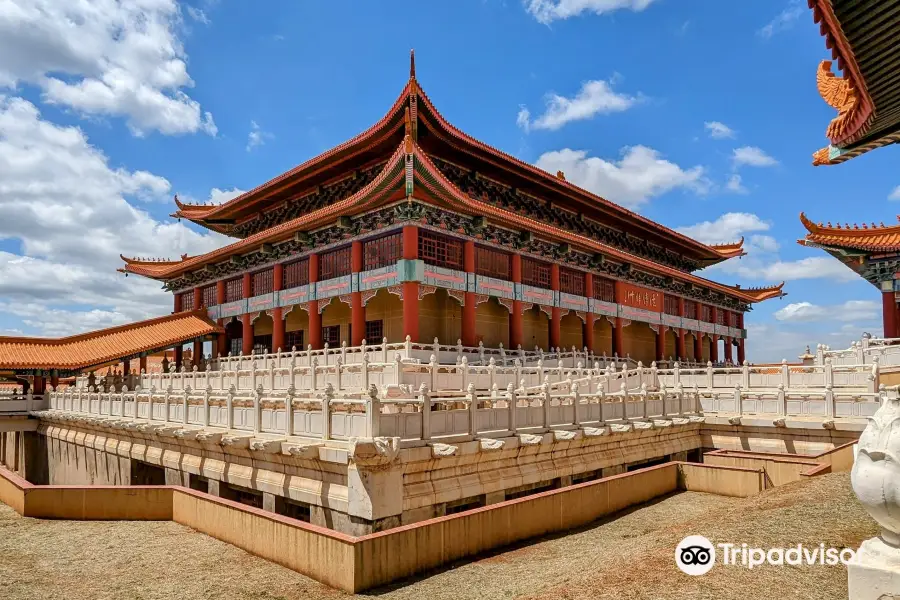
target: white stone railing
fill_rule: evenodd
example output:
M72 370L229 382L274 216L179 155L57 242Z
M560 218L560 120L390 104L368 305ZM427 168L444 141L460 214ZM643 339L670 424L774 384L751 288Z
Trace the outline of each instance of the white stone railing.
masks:
M783 421L778 422L781 417L806 417L821 418L825 421L841 418L864 419L873 415L880 406L887 393L883 388L877 392L855 392L830 389L818 390L785 389L780 386L774 390L743 390L738 386L730 393L723 390L697 390L704 415L713 415L721 413L728 415L733 424L739 424L741 416L774 416L776 425L784 425Z
M855 364L870 364L877 360L882 367L900 366L900 338L870 338L864 337L852 343L849 349L833 350L826 345L817 345L815 363L822 365L830 358L834 365Z
M788 365L784 360L780 366L751 366L747 363L740 367L715 367L710 363L704 368L681 369L679 365L672 369L658 369L655 376L661 385L671 387L680 384L687 386L695 385L705 389L732 389L738 384L743 390L762 389L774 389L780 386L785 389L800 388L817 388L823 391L827 388L848 388L862 391L875 392L879 385L880 364L877 360L871 364L834 366L829 360L823 365Z
M0 415L23 414L27 414L33 411L42 410L48 407L48 400L46 396L38 395L34 395L30 392L24 395L19 393L11 394L3 394L0 398Z

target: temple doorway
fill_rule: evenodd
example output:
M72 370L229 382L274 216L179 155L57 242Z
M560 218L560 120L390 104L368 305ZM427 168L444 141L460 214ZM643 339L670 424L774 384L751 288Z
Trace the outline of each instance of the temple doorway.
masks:
M242 350L242 344L243 330L241 321L234 317L225 325L226 341L227 345L226 346L227 352L232 356L237 356L241 354Z
M419 302L419 323L420 339L423 343L430 342L437 338L441 344L454 345L461 339L462 306L457 298L451 297L446 289L437 288L435 292L424 296Z
M367 328L364 338L368 344L380 344L385 336L390 343L405 341L405 334L403 330L403 303L399 296L391 293L386 289L379 289L375 295L369 299L365 307ZM381 337L378 336L378 329L381 329Z
M570 350L574 346L577 351L582 351L584 347L584 340L583 331L584 321L573 311L569 311L569 313L562 316L560 323L560 346L565 350Z
M596 318L593 324L594 346L593 351L595 355L602 356L612 357L614 352L613 347L613 327L609 320L606 316L601 316Z
M548 351L549 349L549 326L550 320L548 315L537 305L532 305L532 307L523 311L522 321L523 325L523 348L530 350L536 347Z
M502 343L505 347L509 347L509 311L505 306L500 304L497 298L492 297L476 306L476 342L481 342L487 347L496 348ZM525 339L528 339L526 334Z
M327 303L322 310L321 314L322 334L322 342L330 347L339 347L345 340L349 346L350 340L351 306L337 297L327 300L321 301Z

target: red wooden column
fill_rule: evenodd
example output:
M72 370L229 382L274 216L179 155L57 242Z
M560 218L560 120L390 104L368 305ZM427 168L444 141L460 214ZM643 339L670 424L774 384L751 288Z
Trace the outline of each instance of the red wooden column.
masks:
M285 322L283 316L283 309L280 307L274 307L272 311L273 325L273 338L272 349L276 352L286 350L285 345ZM277 297L277 292L281 290L283 286L283 264L279 263L273 266L273 290Z
M203 342L202 339L198 341L194 341L192 351L192 361L193 365L199 365L198 357L202 357L203 351ZM200 287L195 287L193 290L193 304L190 310L199 311L202 307L202 291Z
M174 301L173 312L176 313L182 312L183 308L183 299L180 293L174 293Z
M512 303L513 309L509 319L509 329L510 333L509 340L510 348L517 349L523 344L523 306L520 300L514 299ZM511 268L512 282L515 284L521 284L522 278L522 256L514 253L511 257Z
M251 355L253 348L253 336L252 315L247 313L242 316L242 353L245 355ZM244 273L243 278L242 295L244 299L249 299L252 294L252 282L250 273Z
M666 326L660 322L658 332L656 338L656 360L659 361L665 360L665 338Z
M676 340L676 360L683 360L686 356L686 330L682 328L678 330ZM678 298L678 315L683 318L685 315L685 303L684 298Z
M714 363L718 362L718 335L712 333L711 337L710 350L710 361ZM712 305L710 314L713 327L717 325L718 308Z
M52 385L53 390L57 390L59 383L59 378L58 371L55 370L51 372L50 381L51 387Z
M43 395L45 392L45 378L42 376L34 376L33 378L32 393L35 395Z
M225 280L220 280L216 282L216 300L219 307L225 303L226 295ZM217 347L219 356L226 356L228 353L228 343L226 334L224 332L217 335ZM221 318L217 321L219 325L224 327L225 320ZM146 360L144 357L144 364L141 368L146 370Z
M462 308L462 319L461 330L462 342L464 346L472 347L477 345L476 316L476 306L475 293L470 291L465 291L464 304ZM464 247L464 268L466 273L475 273L476 257L475 242L470 240L465 242ZM511 341L511 347L515 347ZM512 321L512 317L510 317L510 324Z
M885 338L893 338L898 337L897 322L897 309L894 291L882 292L883 304L883 326Z
M695 331L694 334L695 361L699 363L703 363L702 352L702 343L703 333L699 331ZM698 322L702 321L703 311L703 306L700 302L696 302L696 315Z
M144 373L148 372L147 371L147 355L143 355L139 357L139 372Z
M742 336L738 341L737 357L739 365L743 365L746 359L745 354L745 340ZM743 330L744 326L744 313L736 313L737 321L737 327Z
M559 347L560 341L561 307L553 306L551 310L551 315L549 335L549 345L553 348ZM551 290L558 292L560 288L560 272L558 264L551 264Z
M366 323L366 309L362 302L362 294L359 290L351 293L351 337L350 344L353 346L360 346L365 337ZM354 241L351 245L351 272L357 274L363 271L363 243L360 241ZM376 343L380 343L380 340L374 341L367 340L367 342Z
M414 281L410 282L403 282L403 326L404 334L410 337L411 341L419 342L419 283ZM404 226L402 236L403 248L402 252L404 260L418 260L418 226Z
M617 316L615 319L615 325L612 333L613 339L613 350L614 354L621 358L625 358L623 336L624 338L623 325L623 319ZM615 281L614 286L614 292L616 303L621 304L624 293L624 289L619 281Z
M312 300L307 303L308 309L309 339L307 343L314 349L320 349L323 347L322 336L321 315L318 310L319 304L318 300ZM318 276L319 258L318 254L311 254L308 259L309 275L308 277L310 285L313 289L318 280Z
M724 338L724 358L725 362L733 362L732 339L729 335ZM733 318L731 311L724 311L725 319L725 326L731 327Z
M583 328L583 338L584 346L587 347L589 352L594 352L594 333L593 329L594 319L594 315L590 310L586 314L586 319ZM585 273L585 297L589 299L593 297L593 273Z

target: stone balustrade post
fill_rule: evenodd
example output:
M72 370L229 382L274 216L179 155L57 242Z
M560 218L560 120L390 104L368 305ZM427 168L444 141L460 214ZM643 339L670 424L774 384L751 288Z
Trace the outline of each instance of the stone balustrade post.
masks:
M325 385L323 397L321 401L322 411L323 435L323 439L327 440L331 438L331 403L334 397L334 389L330 382Z
M550 413L551 405L551 397L549 383L544 383L541 388L542 398L543 420L543 428L546 430L550 428L551 422L551 417Z
M422 421L421 438L424 441L431 439L431 421L432 405L430 392L428 387L423 381L420 386L418 395L421 406Z
M622 416L623 420L627 421L629 420L628 413L628 407L629 395L627 386L624 382L620 384L620 389L622 400Z
M318 357L312 357L309 369L310 369L310 396L314 397L317 389L318 363Z
M268 389L272 390L276 389L275 380L275 372L278 367L280 363L280 358L277 364L276 361L271 361L269 371L267 376L268 384Z
M184 390L182 392L182 409L183 413L182 418L182 423L187 426L188 420L188 416L189 396L191 389L190 385Z
M369 399L366 406L367 410L367 419L368 437L373 438L380 437L381 421L381 403L378 397L378 389L374 384L369 386L368 391Z
M290 364L289 368L290 370L290 378L289 387L296 389L296 366L297 368L296 359L296 353L292 352Z
M682 384L679 382L675 387L675 393L678 403L678 416L682 416L685 414L684 407L684 392Z
M341 344L341 353L340 357L341 361L342 364L346 364L347 345L347 341L343 340Z
M294 414L293 405L294 397L296 393L296 389L291 384L286 391L284 405L285 403L285 432L286 436L293 436Z
M646 383L642 383L640 387L640 394L642 405L642 416L644 420L648 420L648 391Z
M389 356L388 353L388 342L387 337L382 337L382 362L386 364L388 361Z
M707 389L712 391L714 384L714 378L713 365L711 361L707 361Z
M875 356L872 360L873 361L870 376L869 374L870 384L870 391L873 392L877 391L880 387L880 364L879 357Z
M329 366L329 353L330 347L328 342L325 342L323 346L322 355L321 353L322 359L322 366Z
M779 384L777 392L778 412L778 416L786 416L787 412L786 399L786 395L785 388L783 384Z
M644 375L644 367L642 361L638 361L636 370L637 370L638 379L637 386L639 387L643 386L645 382Z
M338 357L335 364L336 382L336 387L337 391L341 391L343 388L342 383L343 369L344 363L342 357Z
M463 356L461 360L462 380L461 390L467 390L468 388L469 370L467 357Z
M212 388L208 385L204 391L203 406L203 418L202 423L204 427L208 427L210 419L210 397L212 393Z
M579 392L579 386L577 382L571 384L571 396L573 408L573 425L579 427L581 423L580 412L581 396Z
M833 387L834 379L833 361L830 357L825 359L825 363L823 368L824 378L824 386L832 385Z
M170 422L170 395L172 390L171 386L166 389L164 396L165 405L164 408L164 422Z
M236 393L236 389L234 385L229 387L226 397L226 427L229 431L234 428L234 397Z
M675 362L673 366L673 385L677 385L680 384L681 380L680 366L679 362Z
M742 388L747 390L751 389L750 380L750 369L749 362L745 359L741 367L742 371L741 376L741 384Z
M658 388L659 386L658 373L658 369L656 361L652 361L650 369L650 384L649 382L650 387Z
M125 392L127 392L127 386L123 387L123 392L120 397L120 411L119 416L124 419L125 417Z
M662 402L662 418L665 419L668 413L667 408L667 390L665 384L661 383L659 387L659 392Z
M835 396L831 385L826 385L825 391L824 398L826 413L826 418L833 419L835 416L836 411L835 408Z
M369 357L365 354L363 354L360 368L361 370L361 378L363 390L364 389L368 390L370 384L369 369Z
M600 424L603 424L605 421L604 413L605 393L602 387L597 391L598 401L598 419Z
M742 404L742 393L740 384L735 384L734 391L735 410L738 416L743 415Z
M515 434L517 427L517 397L516 392L512 383L509 383L506 390L506 398L508 405L508 425L509 431L513 434Z
M781 371L782 379L782 384L786 390L790 388L790 369L788 365L786 359L782 359Z
M257 434L261 433L262 417L262 402L263 388L261 383L253 392L254 410L254 433Z
M396 353L394 361L395 379L395 384L399 386L402 384L402 358L400 353Z
M469 405L468 407L469 411L469 435L475 436L477 432L477 410L478 400L475 389L474 383L470 383L467 389L467 398Z
M406 335L405 340L405 348L406 358L412 358L411 337L410 335Z

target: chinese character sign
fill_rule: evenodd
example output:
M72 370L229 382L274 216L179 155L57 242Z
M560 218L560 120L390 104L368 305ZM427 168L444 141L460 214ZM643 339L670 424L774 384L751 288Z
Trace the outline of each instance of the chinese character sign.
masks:
M617 298L618 303L623 305L650 311L661 312L663 304L663 294L660 292L627 284L618 284L621 286L619 298Z

